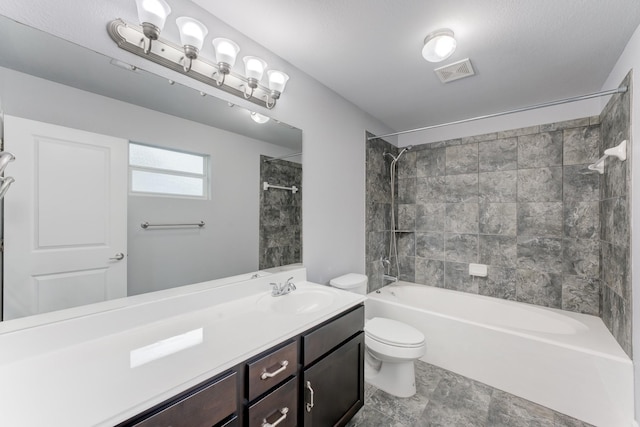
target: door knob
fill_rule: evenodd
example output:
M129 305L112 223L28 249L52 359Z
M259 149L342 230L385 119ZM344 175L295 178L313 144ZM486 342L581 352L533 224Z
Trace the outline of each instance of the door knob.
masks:
M108 258L111 260L119 260L117 261L124 259L124 254L122 253L117 253L114 257Z

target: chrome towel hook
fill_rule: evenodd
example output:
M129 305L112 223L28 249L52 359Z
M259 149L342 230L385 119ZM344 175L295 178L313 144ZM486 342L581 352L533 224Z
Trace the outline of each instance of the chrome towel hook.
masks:
M12 153L8 152L0 152L0 174L2 174L7 166L9 162L14 161L15 157Z

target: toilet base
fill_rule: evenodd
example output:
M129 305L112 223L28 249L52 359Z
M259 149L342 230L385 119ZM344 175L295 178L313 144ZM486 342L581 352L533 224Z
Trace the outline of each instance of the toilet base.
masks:
M379 389L397 397L406 398L413 396L416 392L415 377L415 369L413 360L396 363L392 362L382 362L378 371L371 363L371 359L365 362L365 381ZM373 356L368 355L370 359Z

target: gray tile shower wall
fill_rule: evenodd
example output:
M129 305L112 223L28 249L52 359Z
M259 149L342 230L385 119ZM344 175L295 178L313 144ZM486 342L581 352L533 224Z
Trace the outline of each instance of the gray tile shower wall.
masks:
M377 290L384 285L383 276L386 272L381 259L389 256L389 250L391 223L391 211L390 162L384 156L385 151L395 155L399 152L395 146L382 140L376 139L367 143L366 148L366 273L369 279L369 291ZM415 195L415 189L402 188L402 194L398 194L398 188L396 183L397 200L401 201L404 208ZM391 263L391 274L395 274L395 263ZM402 218L407 218L411 213L405 213ZM401 243L397 242L399 249ZM367 137L373 135L367 133ZM404 250L411 250L409 247Z
M423 284L596 315L600 314L600 217L603 207L600 201L601 182L598 174L586 168L600 156L600 117L592 117L416 146L399 160L397 209L399 262L401 279ZM379 258L388 242L390 220L376 216L390 211L388 161L383 161L382 152L397 149L386 142L377 140L367 144L367 270L373 291L381 286ZM489 265L489 275L485 278L470 277L468 273L469 262ZM619 204L609 203L612 213Z
M263 162L270 157L260 156L260 207L259 230L259 268L263 269L301 262L302 256L301 232L302 226L301 217L302 201L302 165L293 162L282 160L276 160L269 162ZM288 187L295 186L300 190L294 194L290 191L275 189L263 190L262 186L265 181L270 184Z
M628 355L632 356L631 336L632 318L630 254L630 200L629 196L631 169L630 151L632 148L629 142L627 148L627 160L622 162L614 158L606 159L604 174L600 176L599 206L601 219L600 238L600 257L602 261L600 276L602 286L601 295L601 318ZM603 154L605 149L618 145L621 141L630 139L630 97L632 81L630 73L621 84L630 88L626 93L613 96L600 114L602 138L598 153ZM583 231L589 232L591 226L583 223Z

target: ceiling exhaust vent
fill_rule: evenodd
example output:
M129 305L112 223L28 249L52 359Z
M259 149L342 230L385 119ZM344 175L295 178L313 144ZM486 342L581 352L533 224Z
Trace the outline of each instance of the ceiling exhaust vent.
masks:
M469 58L441 67L434 70L434 71L442 83L447 83L467 77L475 75L475 72Z

